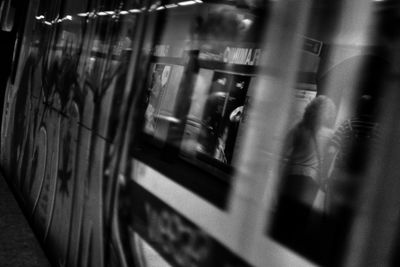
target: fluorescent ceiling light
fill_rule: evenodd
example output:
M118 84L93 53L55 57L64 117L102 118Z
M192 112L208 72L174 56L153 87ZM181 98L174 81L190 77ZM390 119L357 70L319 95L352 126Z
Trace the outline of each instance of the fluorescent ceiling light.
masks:
M164 6L167 8L174 8L179 6L175 4L174 4L169 4Z
M123 11L125 10L121 11L120 10L119 14L124 15L129 14L129 12L127 11Z
M186 6L196 4L196 2L194 1L182 1L184 2L179 2L178 5L182 6Z
M138 13L142 12L138 9L132 9L128 11L131 13Z

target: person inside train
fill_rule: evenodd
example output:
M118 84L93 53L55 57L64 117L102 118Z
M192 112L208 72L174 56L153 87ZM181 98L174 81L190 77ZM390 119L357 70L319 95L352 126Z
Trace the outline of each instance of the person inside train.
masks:
M332 126L336 113L336 109L335 105L331 99L325 96L320 95L313 99L307 106L304 112L302 119L289 133L285 142L284 152L287 163L284 170L285 174L284 193L308 206L312 206L317 191L321 183L322 167L323 159L327 145L333 134Z
M377 101L369 95L362 95L357 104L355 115L341 123L335 132L328 146L328 157L332 157L332 162L328 172L325 189L327 198L326 212L330 218L330 240L332 247L342 248L346 238L357 209L361 205L362 197L361 191L366 180L372 154L376 152L378 148L382 143L380 124L378 123L376 114L377 108ZM340 248L336 253L332 258L339 258Z
M355 192L358 188L356 179L357 175L365 170L368 163L368 156L373 146L376 145L379 139L379 125L374 114L374 109L373 99L368 95L364 95L360 98L356 112L354 116L344 121L335 132L329 146L329 154L334 154L334 159L331 168L328 181L331 199L335 206L340 206L349 205L354 202L351 198L355 197ZM353 176L348 178L348 175Z
M380 135L380 126L378 122L379 109L381 104L381 100L385 90L384 85L386 72L389 66L389 62L382 56L369 55L364 57L364 66L362 66L363 77L358 82L356 86L359 96L355 104L354 115L342 122L336 131L329 145L329 157L333 158L327 180L327 186L330 213L334 214L346 210L354 210L359 189L362 184L362 179L367 171L372 153L376 151L381 140Z
M314 234L312 222L313 216L313 206L318 192L322 187L323 163L324 157L327 146L333 134L332 126L336 116L336 106L332 100L325 96L321 95L314 98L306 107L302 119L289 132L284 143L283 154L283 164L281 172L282 177L275 217L272 228L272 236L290 247L301 248L307 249L307 245Z

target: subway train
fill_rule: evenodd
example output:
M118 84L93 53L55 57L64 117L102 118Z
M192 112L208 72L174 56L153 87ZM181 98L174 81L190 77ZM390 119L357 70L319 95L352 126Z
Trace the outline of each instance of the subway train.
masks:
M11 74L6 87L2 114L0 162L1 170L16 194L33 229L54 266L67 267L171 267L400 266L400 179L400 125L398 121L400 110L400 3L389 0L31 0L28 5L15 47ZM0 8L3 17L3 9L17 1L2 0ZM5 16L0 23L10 27L12 18Z

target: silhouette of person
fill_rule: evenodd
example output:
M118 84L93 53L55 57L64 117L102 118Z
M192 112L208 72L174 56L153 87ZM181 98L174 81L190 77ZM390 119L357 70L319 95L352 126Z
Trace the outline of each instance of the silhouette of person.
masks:
M333 135L332 125L336 116L336 106L330 98L320 95L313 99L306 107L301 121L294 126L289 133L284 144L284 158L285 163L282 172L282 180L271 235L278 240L287 245L301 251L304 255L310 253L318 243L309 241L314 239L318 231L312 229L313 204L321 185L321 177L324 157L327 146Z
M359 100L355 114L352 118L345 120L336 131L329 145L329 154L333 155L334 159L331 165L329 180L330 200L333 211L346 207L349 208L353 205L358 191L360 180L367 167L369 156L373 147L377 145L379 141L379 125L376 120L374 102L371 96L367 95L363 95Z

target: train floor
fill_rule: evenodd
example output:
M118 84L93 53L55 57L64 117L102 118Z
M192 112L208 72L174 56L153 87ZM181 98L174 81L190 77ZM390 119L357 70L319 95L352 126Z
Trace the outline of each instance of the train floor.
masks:
M49 267L51 266L46 256L28 223L24 215L7 183L2 175L0 175L0 267Z

